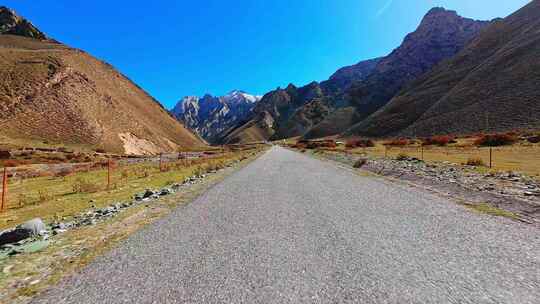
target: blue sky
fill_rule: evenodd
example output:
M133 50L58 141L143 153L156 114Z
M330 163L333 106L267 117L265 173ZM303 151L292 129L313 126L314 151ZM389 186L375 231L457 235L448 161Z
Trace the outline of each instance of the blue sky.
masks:
M209 94L220 95L237 88L256 94L263 94L279 86L284 87L289 83L303 85L314 80L325 80L339 67L387 54L401 43L405 35L415 29L423 16L431 7L440 6L458 11L460 15L477 19L489 19L506 16L528 3L528 0L381 0L374 1L348 0L251 0L143 1L9 0L1 2L30 20L47 34L67 44L82 49L112 64L168 107L172 107L181 96Z

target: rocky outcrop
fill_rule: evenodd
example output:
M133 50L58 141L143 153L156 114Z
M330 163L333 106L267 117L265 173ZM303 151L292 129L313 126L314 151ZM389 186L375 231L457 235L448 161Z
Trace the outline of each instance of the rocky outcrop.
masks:
M260 99L260 96L251 95L239 90L235 90L224 96L216 97L207 94L201 98L193 96L184 97L175 107L172 111L174 116L188 127L196 132L203 138L211 143L215 143L219 135L242 121L245 121L252 113L253 108Z
M367 78L373 71L382 58L375 58L377 59L366 60L350 66L344 67L335 72L328 80L321 83L321 86L327 95L340 93L345 91L355 82L363 80Z
M42 40L48 39L46 35L39 30L31 23L27 20L19 16L12 10L6 7L0 7L0 34L7 34L27 37Z

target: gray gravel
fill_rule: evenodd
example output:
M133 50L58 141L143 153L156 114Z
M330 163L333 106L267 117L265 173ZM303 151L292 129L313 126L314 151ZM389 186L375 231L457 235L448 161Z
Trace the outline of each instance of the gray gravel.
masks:
M94 262L78 274L62 282L37 299L33 303L537 303L540 298L540 235L535 227L506 219L473 213L451 202L421 191L373 177L363 177L328 163L274 146L267 154L211 189L191 204L177 209L169 216L135 234L112 251Z

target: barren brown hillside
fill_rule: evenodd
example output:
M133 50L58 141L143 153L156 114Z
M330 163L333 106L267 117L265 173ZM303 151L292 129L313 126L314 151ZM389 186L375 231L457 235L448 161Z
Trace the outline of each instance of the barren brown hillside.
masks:
M239 124L236 128L232 128L224 133L220 143L225 144L243 144L248 143L261 142L269 140L275 132L273 128L272 128L275 122L271 114L265 111L261 113L256 117L248 121L249 122Z
M391 100L389 104L351 129L348 133L376 136L422 136L446 133L472 133L488 131L505 131L519 129L540 129L540 0L535 0L512 15L491 25L454 58L441 64L431 72L413 83Z
M152 153L184 147L204 145L199 139L169 115L165 109L144 91L109 65L83 52L57 43L10 35L0 35L0 135L0 142L35 140L87 146L115 152L137 153Z

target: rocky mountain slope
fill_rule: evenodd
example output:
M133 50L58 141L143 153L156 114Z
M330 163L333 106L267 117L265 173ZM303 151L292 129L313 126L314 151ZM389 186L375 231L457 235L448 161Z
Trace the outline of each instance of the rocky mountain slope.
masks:
M15 35L33 38L41 40L45 40L48 39L47 36L38 29L29 21L19 16L12 10L4 6L0 6L0 34L6 34Z
M456 56L436 67L433 71L417 80L392 99L389 104L353 128L347 133L374 136L420 136L447 133L471 133L483 131L503 131L517 129L540 129L540 51L540 1L536 0L505 19L497 21L484 31Z
M372 73L363 81L355 82L342 98L347 101L348 107L342 110L335 115L328 116L321 124L315 127L308 133L306 137L317 137L336 134L343 131L352 126L352 123L361 121L384 105L406 85L420 76L429 71L437 64L444 60L452 57L460 51L491 22L477 21L459 16L455 11L451 11L440 8L434 8L427 13L416 30L405 38L402 44L390 54L379 61ZM346 112L347 123L343 123L343 116L342 112ZM341 126L339 127L329 128L329 126Z
M331 96L342 94L350 87L353 82L361 80L368 76L380 59L365 60L352 66L342 68L335 73L326 81L320 83L314 82L299 88L290 83L285 89L279 88L264 95L254 108L253 113L245 123L245 125L239 124L233 129L221 134L220 142L227 143L243 143L251 141L264 141L273 138L284 138L298 136L304 133L319 122L334 109L339 106Z
M421 76L442 61L455 55L469 42L479 34L490 22L474 20L458 16L456 12L437 7L428 12L417 29L406 37L401 45L386 57L361 62L356 65L340 69L330 79L319 84L315 82L299 89L291 85L285 89L280 89L266 94L254 110L254 118L247 123L251 125L264 125L262 120L268 113L273 119L273 126L265 125L265 128L271 128L272 132L263 132L259 134L272 134L271 139L278 139L299 136L314 138L338 134L346 130L383 106L406 85ZM236 132L235 138L228 135L223 142L242 142L242 132Z
M200 139L172 117L159 103L139 87L108 64L99 60L84 52L50 40L30 23L6 8L0 8L0 142L24 145L39 142L44 142L82 146L94 149L98 148L113 152L138 154L153 153L185 147L200 146L204 144Z
M246 120L252 113L254 107L261 97L248 94L242 91L236 90L224 96L218 97L214 97L210 95L206 95L200 98L191 96L185 97L179 102L172 111L173 115L188 127L195 131L203 138L211 143L216 142L219 135L237 124Z

